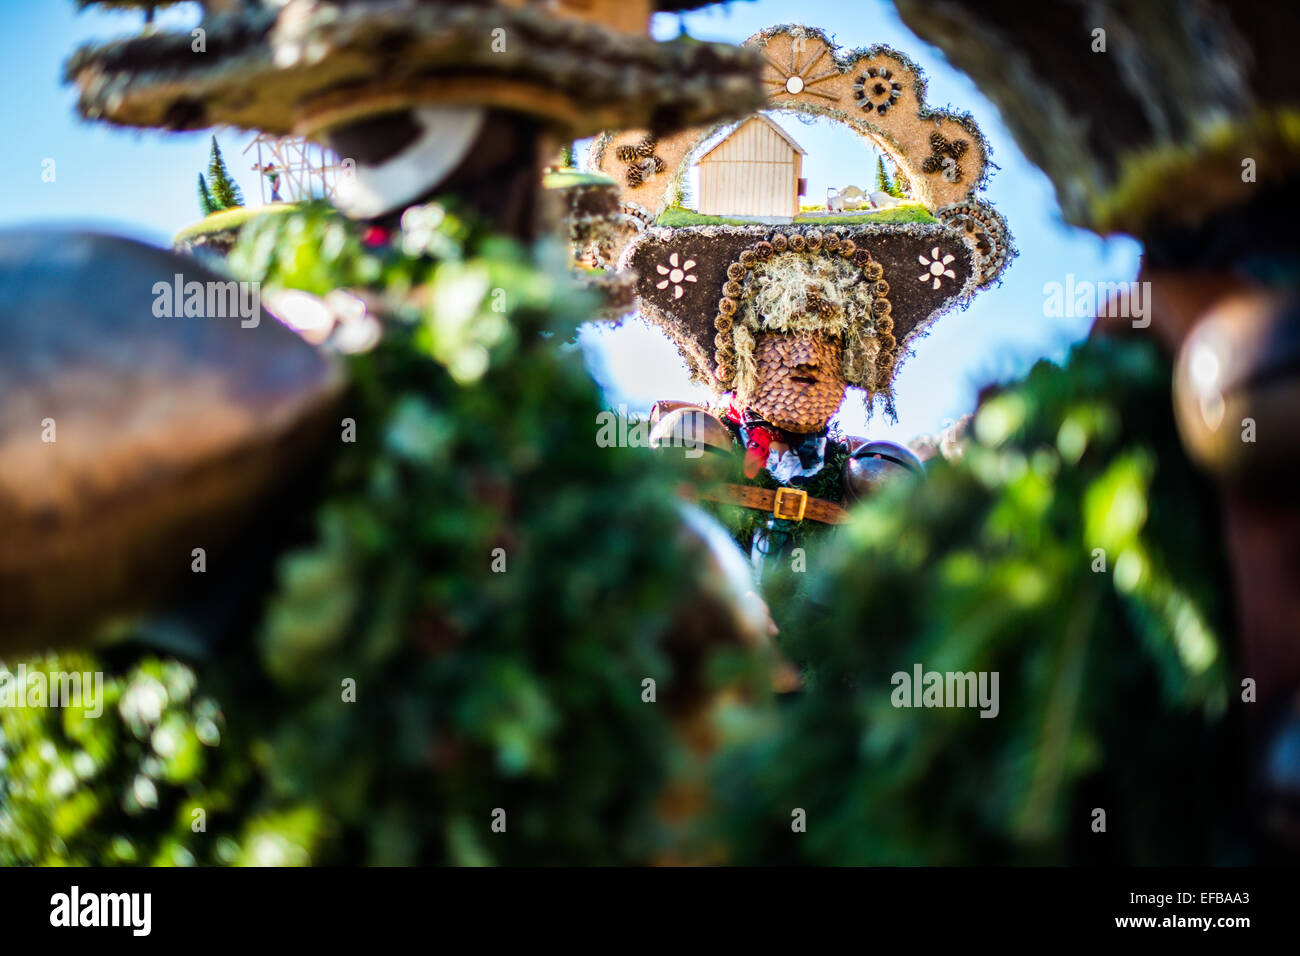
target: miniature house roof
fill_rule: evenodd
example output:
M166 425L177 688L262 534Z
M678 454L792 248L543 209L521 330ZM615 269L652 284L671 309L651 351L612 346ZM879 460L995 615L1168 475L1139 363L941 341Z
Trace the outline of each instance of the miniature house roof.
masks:
M807 155L806 151L778 124L766 116L760 113L741 123L719 142L701 156L699 162L704 162L723 146L729 144L746 127L755 122L765 124L769 127L786 143L796 152L802 155Z

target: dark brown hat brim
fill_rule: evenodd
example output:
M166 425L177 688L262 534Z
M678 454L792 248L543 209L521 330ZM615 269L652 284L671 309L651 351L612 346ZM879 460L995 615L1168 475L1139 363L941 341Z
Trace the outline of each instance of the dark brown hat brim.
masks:
M820 230L796 226L707 226L649 230L630 243L622 264L638 274L637 299L641 316L662 328L679 350L696 379L719 391L724 388L713 373L718 358L716 317L728 283L728 269L756 242L779 234L787 237L835 234L839 241L850 240L880 266L888 287L887 297L898 361L891 369L895 371L913 341L926 333L937 316L974 295L978 279L973 251L962 229L936 224L881 224ZM939 283L919 280L929 269L919 261L932 255L935 248L948 260ZM687 264L694 281L666 282L658 267L667 264L675 253L677 264ZM871 389L874 383L868 378L848 379L850 385ZM869 324L861 317L851 320L855 328Z

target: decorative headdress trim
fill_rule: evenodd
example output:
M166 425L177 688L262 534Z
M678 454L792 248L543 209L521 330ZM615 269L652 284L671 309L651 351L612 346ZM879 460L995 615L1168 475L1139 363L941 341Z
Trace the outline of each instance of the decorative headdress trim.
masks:
M978 262L970 237L952 225L932 224L883 224L821 229L798 226L702 226L673 229L653 227L639 234L622 253L617 267L636 273L638 311L673 341L697 380L717 391L745 388L754 369L749 364L757 336L763 332L808 330L842 338L845 382L865 391L869 408L880 396L889 414L892 381L915 339L925 335L938 315L970 300L979 282ZM822 281L832 283L820 289L808 289ZM765 292L762 279L775 279Z

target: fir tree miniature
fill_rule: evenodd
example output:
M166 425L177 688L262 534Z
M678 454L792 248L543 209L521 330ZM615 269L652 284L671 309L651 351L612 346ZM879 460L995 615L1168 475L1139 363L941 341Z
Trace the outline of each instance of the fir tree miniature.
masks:
M198 176L198 197L201 213L205 217L216 211L218 211L208 187L204 176L201 172Z
M885 193L890 196L901 199L906 198L907 192L904 187L905 176L896 167L892 178L887 170L883 157L878 155L877 182L877 191Z
M885 193L889 195L894 195L894 188L887 171L884 162L883 157L878 155L877 180L877 191Z
M210 195L216 210L240 207L245 204L238 186L230 176L215 136L212 136L208 175L210 182Z

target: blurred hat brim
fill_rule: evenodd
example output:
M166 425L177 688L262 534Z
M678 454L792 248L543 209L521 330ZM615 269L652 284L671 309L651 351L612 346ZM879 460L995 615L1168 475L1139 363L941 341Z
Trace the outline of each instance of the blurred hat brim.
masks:
M157 32L79 50L68 62L65 74L80 88L79 109L84 116L124 126L192 130L224 124L282 135L306 135L374 113L430 105L482 106L534 115L577 137L605 128L636 125L667 130L708 123L756 109L764 102L758 85L759 59L754 50L682 39L666 42L536 10L497 5L417 4L395 0L365 3L291 1L278 10L263 9L204 20L205 52L194 52L191 32Z

